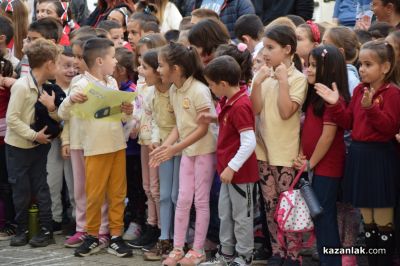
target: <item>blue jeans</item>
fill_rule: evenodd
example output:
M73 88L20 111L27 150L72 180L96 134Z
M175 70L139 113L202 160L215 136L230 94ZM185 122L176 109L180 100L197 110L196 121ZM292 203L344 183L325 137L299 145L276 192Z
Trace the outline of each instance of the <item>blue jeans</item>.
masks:
M317 242L317 246L320 262L321 265L334 266L341 265L341 255L322 255L323 247L332 248L336 248L341 247L341 245L338 228L337 215L336 203L338 190L340 182L340 179L323 176L319 176L315 175L313 178L312 185L314 191L323 209L323 213L314 220L315 231Z
M160 194L160 212L161 234L159 238L161 240L173 239L173 222L176 204L177 203L179 184L179 173L181 156L175 156L167 161L163 163L159 166L159 172Z

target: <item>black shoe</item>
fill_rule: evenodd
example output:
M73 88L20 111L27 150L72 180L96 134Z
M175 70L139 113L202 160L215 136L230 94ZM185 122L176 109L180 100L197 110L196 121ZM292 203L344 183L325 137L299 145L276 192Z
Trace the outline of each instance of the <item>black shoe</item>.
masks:
M53 220L52 223L53 234L58 235L62 233L62 224L63 223L57 222Z
M158 241L157 242L153 242L149 244L143 246L142 251L147 252L149 252L151 250L157 245Z
M115 255L118 257L130 257L133 255L132 251L125 243L122 238L120 236L115 238L111 238L109 246L107 250L108 253Z
M253 255L253 263L256 264L266 264L268 259L272 256L270 255L272 255L270 250L265 248L266 247L261 247L257 249L256 249Z
M12 237L10 242L10 246L23 246L28 244L28 231L17 231L16 235Z
M301 266L301 264L300 260L296 260L289 257L287 257L284 262L283 265L284 266Z
M16 235L16 226L12 224L8 223L7 222L1 230L0 228L0 241L9 240L14 236Z
M88 256L95 253L99 252L101 250L99 242L99 239L93 236L89 235L88 234L85 238L83 243L75 250L74 255L78 257L83 257Z
M45 247L51 244L55 244L55 241L53 237L53 233L49 230L44 227L42 227L39 233L32 238L29 242L29 244L33 247Z
M157 242L160 235L160 231L157 226L151 226L149 225L145 233L138 239L127 242L127 244L131 247L138 249L142 248L147 245Z
M284 258L283 258L277 254L275 255L274 255L267 260L267 266L282 266L284 262Z

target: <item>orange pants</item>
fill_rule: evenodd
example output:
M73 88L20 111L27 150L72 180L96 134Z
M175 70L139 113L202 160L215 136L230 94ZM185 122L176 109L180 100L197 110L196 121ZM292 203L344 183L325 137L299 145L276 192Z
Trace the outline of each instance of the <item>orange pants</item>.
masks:
M125 205L124 203L126 196L127 185L126 180L126 164L125 149L116 152L85 157L86 185L85 189L87 198L86 215L86 227L88 235L98 236L101 222L101 208L106 198L108 205L109 227L111 236L120 236L123 232L124 223L123 222L123 216Z

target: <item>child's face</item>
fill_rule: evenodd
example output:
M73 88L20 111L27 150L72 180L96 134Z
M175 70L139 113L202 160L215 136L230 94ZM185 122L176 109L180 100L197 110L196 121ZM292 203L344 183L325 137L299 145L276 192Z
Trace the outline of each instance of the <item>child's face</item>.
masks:
M66 56L61 54L57 62L57 67L58 69L56 74L56 78L57 82L60 81L64 84L69 84L73 78L76 74L75 60L74 57Z
M157 71L160 75L160 77L162 81L162 83L173 83L174 81L172 73L173 72L171 68L162 56L159 55L158 57L158 61L159 67L158 65Z
M383 0L372 0L371 3L371 9L374 13L377 19L377 21L388 21L390 16L390 11L392 11L388 9L389 4L385 6L382 1Z
M29 47L32 42L40 38L44 38L40 33L32 31L28 31L27 36L23 41L23 52L25 52Z
M225 87L223 82L222 81L218 83L215 82L211 80L206 77L205 77L208 83L209 87L214 94L219 98L223 97L224 95Z
M121 24L119 25L125 25L125 19L124 15L120 12L116 10L114 10L108 15L107 20L112 20L117 22Z
M140 25L138 21L134 20L135 21L130 21L127 26L128 38L128 40L133 50L135 51L137 45L141 37L141 29Z
M367 49L361 49L359 57L360 66L359 71L362 82L371 84L372 83L383 81L387 72L390 70L390 62L381 63L378 56L375 51ZM376 90L379 88L373 88Z
M141 56L147 51L150 49L148 49L146 44L142 45L141 45L137 52L138 60L139 64L142 64Z
M102 58L100 68L101 66L102 73L104 76L111 75L113 74L117 63L117 61L115 57L115 48L113 47L111 47L107 49L107 53Z
M146 84L149 86L153 86L159 83L160 83L160 74L154 69L149 65L142 61L141 68L141 74L145 79Z
M56 75L58 71L57 63L58 59L57 57L54 61L48 61L46 64L46 68L45 72L48 80L52 80L56 78Z
M290 46L288 47L289 46L282 47L280 44L273 40L265 37L263 40L264 47L263 52L263 56L267 66L272 67L276 67L289 57L290 57Z
M265 65L266 65L266 63L263 57L263 53L261 49L260 52L258 52L256 56L253 60L253 73L254 73L258 72L261 67Z
M37 5L36 14L38 20L48 17L52 17L58 19L60 19L58 15L57 14L56 9L53 3L47 2L42 3Z
M309 59L309 65L307 69L307 79L309 84L315 84L316 80L316 65L317 63L314 57L312 56L310 56Z
M114 45L116 48L121 47L123 46L124 38L123 40L124 36L123 29L121 28L117 28L119 29L112 29L109 31L111 38L111 39L114 43Z
M309 35L306 29L299 27L296 30L297 44L296 53L303 59L307 59L311 50L316 46L316 43L312 42L312 40L310 40Z
M76 70L79 74L83 74L86 70L87 72L87 66L83 58L83 50L80 46L76 45L73 45L72 48L73 53L74 57L74 65L76 69Z

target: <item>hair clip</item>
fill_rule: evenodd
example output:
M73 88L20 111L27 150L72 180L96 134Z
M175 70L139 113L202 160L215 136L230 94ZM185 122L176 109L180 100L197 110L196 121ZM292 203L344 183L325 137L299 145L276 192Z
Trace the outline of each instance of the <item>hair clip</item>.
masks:
M69 3L67 2L61 2L61 4L63 8L64 12L61 17L62 21L68 21L68 13Z
M1 60L0 63L1 69L3 69L5 64L4 60Z
M323 58L327 55L325 54L328 54L328 52L325 48L321 54L321 55Z
M241 52L244 52L248 47L245 43L240 43L237 45L237 49Z
M6 12L10 12L13 13L13 7L12 2L13 4L14 0L5 0L1 2L6 2L7 4L6 8L5 9Z
M192 50L192 46L187 46L188 51L191 51Z

